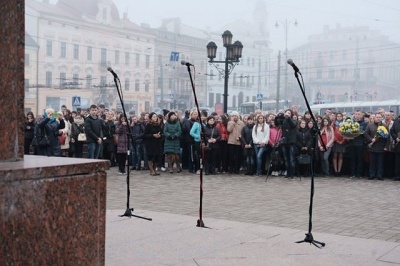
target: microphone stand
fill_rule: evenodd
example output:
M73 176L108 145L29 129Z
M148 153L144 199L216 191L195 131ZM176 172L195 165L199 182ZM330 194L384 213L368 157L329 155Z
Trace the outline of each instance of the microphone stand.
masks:
M190 66L192 65L188 64L184 64L188 67L187 68L190 79L191 84L195 103L198 114L198 122L200 123L201 133L200 147L201 151L200 164L200 177L199 175L200 181L200 199L199 214L199 218L197 221L197 225L195 226L199 227L208 228L204 224L202 217L202 212L203 192L203 168L204 152L204 148L202 144L205 143L205 139L204 130L202 124L201 125L200 111L197 98L194 84L192 76Z
M305 239L294 243L309 243L319 248L324 247L325 243L317 241L313 237L312 232L312 216L313 208L314 186L314 175L313 164L315 152L315 149L317 141L317 134L320 139L325 151L327 150L322 138L321 134L318 128L317 123L313 114L310 107L309 103L305 94L304 85L304 81L303 83L303 87L299 79L298 74L299 73L301 74L296 68L294 74L296 78L304 98L307 108L311 115L312 120L314 125L312 134L313 136L313 143L314 151L312 155L311 162L311 186L310 195L309 216L309 220L308 231L305 235ZM303 77L302 80L303 81Z
M121 105L122 106L123 114L127 123L128 134L127 141L127 150L128 158L127 156L128 162L126 169L127 168L126 172L127 172L126 180L127 184L127 199L126 210L124 214L123 215L119 215L119 217L123 217L125 216L130 218L131 217L135 217L147 220L152 221L152 218L148 218L132 214L134 210L133 208L130 208L130 167L131 157L130 148L130 144L129 140L131 139L133 145L133 137L131 132L131 128L128 122L128 120L123 101L120 89L120 86L118 85L119 79L117 75L113 73L114 75L114 82L116 86Z

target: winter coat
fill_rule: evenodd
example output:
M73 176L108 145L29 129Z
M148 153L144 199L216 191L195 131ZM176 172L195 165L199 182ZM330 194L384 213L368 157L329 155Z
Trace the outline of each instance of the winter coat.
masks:
M118 136L117 149L117 153L127 153L127 152L128 146L127 148L128 136L127 137L128 128L127 130L128 125L124 125L118 122L116 126L116 133Z
M73 124L72 122L71 129L71 138L75 139L77 142L78 138L78 135L81 133L85 133L85 131L84 124L79 125L74 122Z
M307 148L307 152L309 152L311 151L312 143L312 137L308 128L299 128L297 134L297 145L299 152L301 152L303 147L305 147Z
M190 135L194 140L194 142L200 142L201 140L201 126L199 122L195 122L192 127L190 131Z
M296 145L297 141L297 121L289 117L285 117L281 127L282 129L282 137L286 139L285 140L284 144L287 144Z
M35 123L36 125L35 121L29 122L26 119L25 124L25 138L28 139L33 139L34 137L34 135Z
M180 139L182 132L180 122L177 120L173 121L167 121L164 125L164 129L163 127L165 140L164 145L164 152L165 154L169 153L178 154L180 153Z
M282 132L281 128L277 127L270 127L270 135L268 143L271 147L275 147L273 146L275 145L279 146L279 143L282 138Z
M196 121L192 119L187 119L183 124L182 130L182 134L183 138L186 143L190 144L194 143L194 139L193 138L190 134L190 131L193 125Z
M242 146L243 145L248 145L250 144L253 148L253 140L252 135L254 124L249 125L248 123L242 130L241 137Z
M144 136L143 134L144 143L146 146L146 151L147 155L156 156L161 156L163 147L162 146L162 137L158 138L156 138L152 135L159 133L163 136L163 131L161 126L162 125L149 122L145 127Z
M386 125L385 125L381 122L379 123L369 123L365 130L364 134L365 140L366 138L367 143L371 143L373 138L376 136L378 126L383 126L387 129ZM372 152L383 152L386 147L388 143L389 138L385 138L379 137L371 147L369 147L369 151Z
M133 138L133 140L135 144L144 142L143 141L143 135L145 130L145 126L141 122L137 122L131 126L131 131Z
M229 132L228 143L229 144L237 145L241 145L241 141L240 141L242 130L245 126L244 122L240 120L236 121L238 122L230 121L229 120L227 127L227 131Z
M208 124L203 128L204 132L205 140L205 144L211 149L216 149L219 147L219 143L218 142L220 141L221 137L220 133L216 125L215 125L212 126ZM212 138L216 140L216 142L214 143L209 143L208 140Z
M108 140L113 140L113 135L116 134L116 127L114 121L110 121L108 120L104 123L103 132L103 137L107 138L105 139Z
M229 132L227 130L227 126L226 128L225 124L221 123L217 123L216 127L217 127L219 131L221 136L221 140L227 141L229 137Z
M87 138L87 143L97 143L98 139L99 138L103 138L104 121L99 119L97 116L93 117L89 115L85 120L84 125L85 123L85 127Z
M60 143L58 138L60 134L59 135L59 130L65 128L65 125L64 120L59 120L54 118L50 118L46 117L48 118L43 118L39 120L38 121L35 128L35 135L39 135L39 130L43 131L44 130L49 140L50 144L48 147L38 147L38 155L54 156L59 157L61 156L61 152Z
M396 139L400 137L400 117L396 119L395 119L392 126L390 130L390 134L392 139L394 142L394 147L393 151L396 153L400 153L400 144L397 143Z

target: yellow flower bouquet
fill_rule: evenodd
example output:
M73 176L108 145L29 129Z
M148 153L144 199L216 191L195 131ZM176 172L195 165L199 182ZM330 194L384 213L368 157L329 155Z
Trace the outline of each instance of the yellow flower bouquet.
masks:
M357 122L351 120L351 119L347 119L339 125L339 133L346 139L353 139L356 137L357 137L363 133L360 128L360 124Z

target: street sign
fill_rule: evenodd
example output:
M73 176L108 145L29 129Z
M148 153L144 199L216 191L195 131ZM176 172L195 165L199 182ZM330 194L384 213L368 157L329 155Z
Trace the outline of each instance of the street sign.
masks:
M179 59L179 52L176 52L172 51L171 54L170 61L175 61L176 63Z
M174 94L169 94L170 99L174 99Z
M72 106L81 106L81 97L77 96L73 96L72 99Z
M261 93L257 94L257 99L256 97L257 101L262 101L263 99L263 94L259 94Z

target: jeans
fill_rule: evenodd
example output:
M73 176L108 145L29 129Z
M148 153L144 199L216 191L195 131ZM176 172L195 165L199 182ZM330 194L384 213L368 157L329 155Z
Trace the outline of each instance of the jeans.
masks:
M133 146L132 151L132 166L136 167L140 167L141 165L143 149L143 143L135 143L131 146Z
M329 175L330 166L329 165L329 156L331 152L332 148L327 148L327 151L321 151L321 168L324 175Z
M88 154L88 158L93 159L98 159L100 152L100 144L96 143L88 143L87 145L88 151L87 149Z
M266 150L267 145L261 146L260 147L257 143L256 145L254 145L256 159L257 167L257 174L261 174L262 172L262 163L263 155Z
M295 159L296 146L294 145L286 145L282 146L282 151L286 167L287 173L287 177L292 177L294 176L296 164Z

